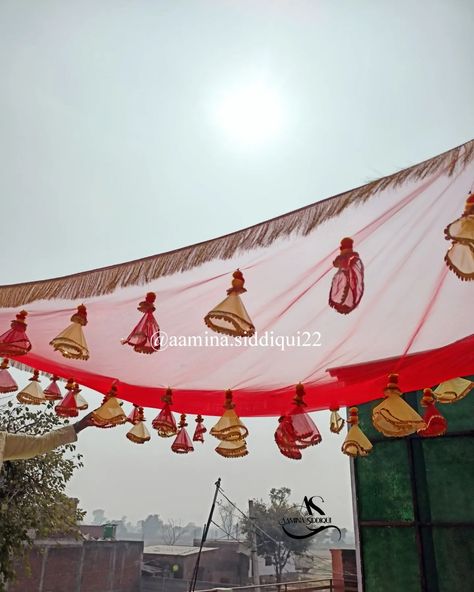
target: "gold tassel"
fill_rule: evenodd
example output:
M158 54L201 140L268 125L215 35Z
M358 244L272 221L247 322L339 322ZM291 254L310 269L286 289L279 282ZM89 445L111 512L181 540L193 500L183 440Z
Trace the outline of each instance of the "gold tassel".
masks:
M72 323L54 339L50 343L54 350L60 352L65 358L86 360L90 357L86 341L82 327L87 324L87 313L85 305L79 305L76 313L72 315L71 319Z
M34 369L34 374L30 379L30 383L21 391L17 395L17 400L22 403L26 404L37 405L48 402L44 393L39 383L39 371Z
M372 419L374 427L385 436L392 437L401 437L409 435L421 429L426 428L426 424L420 415L402 398L398 383L398 374L391 374L389 377L389 382L386 388L384 389L385 399L374 408L372 412Z
M330 423L330 430L332 433L339 434L343 428L345 423L344 419L340 416L339 412L339 406L331 407L330 412L331 410Z
M114 381L108 394L104 397L102 405L92 413L92 421L95 426L103 428L113 427L127 422L127 417L123 411L116 397L117 393L117 387Z
M371 452L373 446L369 440L359 427L358 412L357 406L349 409L349 415L348 422L351 426L342 445L341 449L343 453L351 457L366 456Z
M210 429L210 434L220 440L227 441L238 441L246 438L248 434L248 430L236 413L234 409L235 406L232 400L232 390L227 390L225 394L224 413L217 423Z
M469 380L459 377L444 382L439 384L434 391L434 396L439 403L453 403L465 398L474 386L474 383Z
M137 444L142 444L150 440L151 438L150 434L145 425L144 411L142 407L138 407L137 419L137 423L135 423L126 435L129 440Z

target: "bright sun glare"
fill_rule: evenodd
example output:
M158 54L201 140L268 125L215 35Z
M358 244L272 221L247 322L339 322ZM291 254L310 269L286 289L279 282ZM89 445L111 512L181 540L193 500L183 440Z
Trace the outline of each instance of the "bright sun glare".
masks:
M231 140L244 145L260 145L273 139L280 131L283 125L284 113L282 102L277 92L271 88L261 83L255 83L247 86L238 88L225 94L222 98L217 108L217 120L220 127L224 130Z

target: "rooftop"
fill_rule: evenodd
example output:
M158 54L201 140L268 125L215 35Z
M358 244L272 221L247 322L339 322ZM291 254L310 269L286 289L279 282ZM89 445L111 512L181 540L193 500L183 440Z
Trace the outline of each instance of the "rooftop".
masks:
M186 556L196 554L199 552L199 547L192 546L172 545L156 545L152 546L148 546L144 548L144 554L168 555L169 556ZM202 552L217 550L217 548L213 547L203 547Z

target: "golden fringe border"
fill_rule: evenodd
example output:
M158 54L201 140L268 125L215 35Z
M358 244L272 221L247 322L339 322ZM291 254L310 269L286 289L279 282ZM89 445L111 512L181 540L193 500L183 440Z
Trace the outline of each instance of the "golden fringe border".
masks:
M474 159L474 139L464 144L423 162L350 191L337 195L264 222L227 235L175 250L133 261L61 277L37 281L0 286L0 308L15 307L39 300L59 298L73 300L112 293L116 288L137 285L144 285L160 277L191 269L216 258L229 259L239 251L244 251L257 247L266 247L282 236L286 236L292 233L307 235L322 223L340 214L350 205L364 202L379 192L391 187L397 187L410 180L423 179L445 168L448 175L461 170Z

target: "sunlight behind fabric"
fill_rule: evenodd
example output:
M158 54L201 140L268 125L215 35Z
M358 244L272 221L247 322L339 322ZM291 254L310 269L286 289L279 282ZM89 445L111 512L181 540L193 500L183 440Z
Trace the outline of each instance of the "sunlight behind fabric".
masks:
M220 239L127 264L44 282L0 287L0 329L4 331L21 308L27 309L28 335L33 349L15 360L66 379L71 376L80 384L106 394L116 378L119 397L145 407L161 407L165 387L173 388L173 411L221 416L225 389L231 389L240 416L280 415L290 407L296 382L304 383L307 411L359 403L380 397L389 373L397 371L402 392L435 386L439 382L474 372L474 337L470 312L474 298L474 282L460 281L443 260L449 245L442 230L461 214L474 178L474 143L470 143L423 164L423 168L397 174L392 181L364 187ZM291 336L306 333L320 338L284 348L246 345L230 336L228 345L206 347L189 341L145 355L122 343L143 315L136 308L148 292L156 292L155 319L168 337L203 337L213 332L204 324L204 315L222 300L237 267L244 273L246 291L241 297L258 335ZM350 236L365 266L365 293L358 307L348 315L339 314L327 304L334 271L333 263L343 236ZM90 355L88 361L65 359L48 344L69 324L71 315L81 303L87 306L88 325L83 327Z

